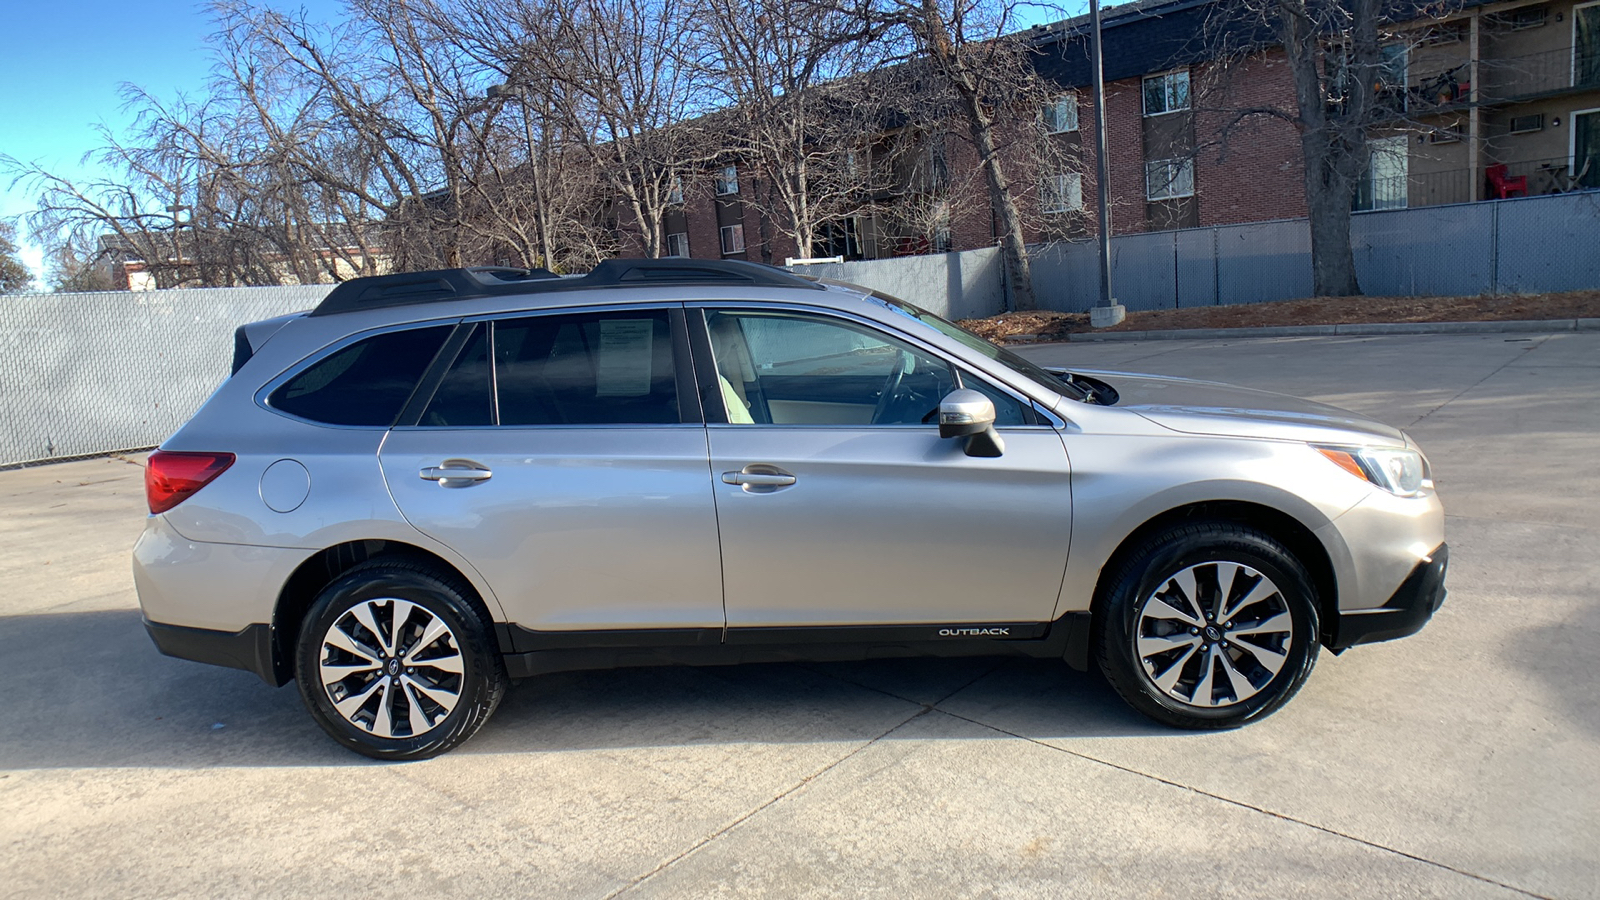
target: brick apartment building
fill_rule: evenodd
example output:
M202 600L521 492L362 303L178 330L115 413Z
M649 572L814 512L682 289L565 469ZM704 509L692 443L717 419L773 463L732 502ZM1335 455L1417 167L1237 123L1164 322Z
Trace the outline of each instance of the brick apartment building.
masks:
M1475 201L1600 187L1600 0L1466 2L1449 14L1407 22L1384 48L1383 105L1390 118L1372 130L1371 164L1356 207L1371 210ZM1295 218L1306 214L1298 133L1284 120L1257 115L1238 123L1238 110L1257 107L1293 108L1291 72L1279 50L1219 63L1208 49L1206 20L1216 0L1143 0L1105 12L1103 35L1113 231L1117 234ZM1096 184L1086 16L1033 30L1037 70L1061 91L1043 110L1015 110L1008 125L1013 148L1040 136L1059 143L1062 172L1031 172L1019 157L1007 161L1032 242L1093 236ZM665 218L666 254L783 263L794 246L741 198L750 185L737 164L706 173ZM878 207L819 237L819 255L860 259L983 247L995 244L995 230L981 178L964 194L947 198L947 218L931 228L907 229ZM924 157L939 171L973 171L978 162L966 141L933 137ZM907 175L902 198L916 193L918 180L938 187L925 173Z

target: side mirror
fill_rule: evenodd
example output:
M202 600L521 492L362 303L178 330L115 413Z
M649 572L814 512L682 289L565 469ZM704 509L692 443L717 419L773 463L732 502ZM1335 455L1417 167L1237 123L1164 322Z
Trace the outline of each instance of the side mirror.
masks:
M964 453L976 457L999 457L1003 452L1005 444L993 428L996 412L992 401L980 392L968 389L958 389L945 396L940 403L938 413L941 438L967 437Z

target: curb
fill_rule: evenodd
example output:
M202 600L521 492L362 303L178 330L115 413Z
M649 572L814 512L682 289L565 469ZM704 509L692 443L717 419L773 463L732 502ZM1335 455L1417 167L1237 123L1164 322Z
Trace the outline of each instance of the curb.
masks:
M1579 318L1573 319L1484 321L1474 322L1366 323L1357 324L1186 329L1112 332L1082 332L1066 335L1066 342L1169 340L1186 340L1320 336L1448 334L1543 333L1600 331L1600 318Z

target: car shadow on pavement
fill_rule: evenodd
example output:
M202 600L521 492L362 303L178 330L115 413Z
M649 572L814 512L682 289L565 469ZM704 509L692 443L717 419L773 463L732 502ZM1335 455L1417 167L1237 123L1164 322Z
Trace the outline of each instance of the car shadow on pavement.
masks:
M893 736L894 727L930 707L982 723L987 710L1000 710L1008 721L1027 721L1030 736L1053 737L1172 734L1129 711L1103 681L1053 661L990 659L912 659L843 663L651 668L551 674L516 684L481 734L453 754L525 753L727 743L860 742ZM274 690L249 673L163 657L152 646L134 609L0 617L0 682L8 685L7 713L0 717L0 769L85 768L186 768L366 765L374 764L337 746L310 720L293 684Z

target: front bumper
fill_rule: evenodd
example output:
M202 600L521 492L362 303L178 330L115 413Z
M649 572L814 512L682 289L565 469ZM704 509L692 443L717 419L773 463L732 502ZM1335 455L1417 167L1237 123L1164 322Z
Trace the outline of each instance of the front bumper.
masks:
M1337 618L1328 647L1336 652L1361 644L1390 640L1411 635L1421 630L1443 603L1447 593L1444 584L1449 557L1448 545L1442 544L1413 569L1411 573L1383 606L1373 609L1341 613Z
M252 672L274 687L283 685L287 679L275 664L271 628L265 623L252 624L237 633L159 623L144 619L145 628L159 651L168 656Z

